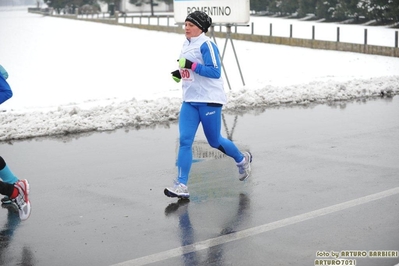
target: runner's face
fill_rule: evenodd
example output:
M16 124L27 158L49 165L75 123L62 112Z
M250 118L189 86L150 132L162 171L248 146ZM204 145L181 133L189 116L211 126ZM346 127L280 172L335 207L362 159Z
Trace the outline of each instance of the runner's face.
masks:
M202 32L202 30L192 23L188 21L186 21L185 24L185 34L186 38L190 40L193 37L198 37Z

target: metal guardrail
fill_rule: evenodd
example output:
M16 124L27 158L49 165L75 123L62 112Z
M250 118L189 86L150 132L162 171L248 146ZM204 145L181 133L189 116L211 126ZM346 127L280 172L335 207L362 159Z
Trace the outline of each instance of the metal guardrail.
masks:
M251 33L237 33L237 27L244 25L231 25L231 27L223 27L227 25L216 25L212 28L219 27L219 31L214 30L212 33L214 37L225 38L229 33L232 39L256 42L302 47L306 48L330 50L353 52L360 53L395 57L399 57L398 38L398 31L395 32L395 46L393 47L374 45L369 45L367 37L368 33L367 29L364 29L364 43L360 44L344 42L340 42L340 28L337 26L336 37L336 41L329 41L317 40L315 37L315 26L312 26L312 39L293 38L293 28L290 24L290 33L289 37L285 37L273 36L273 25L270 23L269 35L262 35L254 34L254 24L244 26L251 27ZM99 23L114 24L142 29L178 33L184 33L183 28L179 25L172 24L170 21L173 17L169 15L158 15L154 17L150 16L136 15L127 16L126 14L116 12L114 16L109 16L109 13L86 14L80 15L60 15L46 14L57 17L97 22ZM221 28L233 28L235 32L227 33ZM44 14L42 12L34 10L28 12ZM156 19L156 22L150 22Z

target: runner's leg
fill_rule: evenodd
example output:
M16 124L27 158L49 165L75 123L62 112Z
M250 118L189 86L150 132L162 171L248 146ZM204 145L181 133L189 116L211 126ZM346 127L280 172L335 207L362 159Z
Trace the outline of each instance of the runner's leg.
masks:
M234 159L237 164L242 161L244 157L243 155L232 141L226 138L222 137L221 132L221 117L222 107L216 106L210 106L206 105L200 107L200 117L204 132L205 135L210 146L218 149L230 157Z
M18 179L11 171L3 158L0 155L0 178L6 183L13 184L18 181Z
M179 141L179 149L177 162L178 172L178 182L187 185L190 171L192 163L192 158L193 156L192 151L192 147L197 129L200 121L197 106L194 106L189 103L183 102L180 112L179 121L179 130L180 134Z

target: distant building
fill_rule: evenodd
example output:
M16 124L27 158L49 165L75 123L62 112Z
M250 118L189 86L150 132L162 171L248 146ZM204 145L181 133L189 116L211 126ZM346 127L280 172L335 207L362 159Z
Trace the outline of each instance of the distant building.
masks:
M40 3L44 1L36 0L0 0L0 6L34 6L38 5L38 7Z

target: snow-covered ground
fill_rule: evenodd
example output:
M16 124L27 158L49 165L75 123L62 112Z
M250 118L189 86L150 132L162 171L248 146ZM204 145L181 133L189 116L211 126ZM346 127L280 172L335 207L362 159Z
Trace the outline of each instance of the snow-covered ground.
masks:
M0 137L0 141L33 137L98 130L112 130L119 127L143 125L177 120L181 96L181 87L171 79L170 72L178 68L176 62L185 36L178 34L150 31L126 27L57 18L28 13L26 8L2 8L0 10L0 62L9 72L9 82L15 95L0 107ZM230 101L224 108L230 111L290 103L300 104L373 97L386 93L399 94L399 58L341 52L317 50L241 41L234 41L245 84L241 79L231 46L228 42L224 63L231 86L231 91L226 81L225 88ZM225 39L216 39L221 51L224 47ZM345 31L355 27L348 25L342 25ZM386 29L378 26L382 32Z

